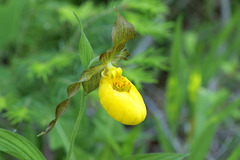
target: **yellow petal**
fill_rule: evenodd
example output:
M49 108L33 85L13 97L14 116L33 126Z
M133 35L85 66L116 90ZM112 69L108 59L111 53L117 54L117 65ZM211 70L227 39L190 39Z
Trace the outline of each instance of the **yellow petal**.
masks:
M120 68L112 67L110 68L106 68L102 73L102 75L99 86L99 95L100 101L102 105L109 115L114 119L124 124L129 125L136 125L142 122L145 118L147 113L146 111L146 107L142 98L142 97L136 88L127 78L122 76L122 69Z

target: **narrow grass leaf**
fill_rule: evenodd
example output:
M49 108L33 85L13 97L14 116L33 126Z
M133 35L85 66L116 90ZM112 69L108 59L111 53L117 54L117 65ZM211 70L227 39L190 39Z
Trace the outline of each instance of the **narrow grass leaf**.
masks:
M209 123L213 123L211 124L217 123L221 123L223 120L231 115L232 115L232 114L237 108L238 107L240 106L240 98L239 98L228 106L218 113L213 115L213 116L209 121Z
M226 159L228 160L236 160L240 158L240 143L239 143L236 148L232 151L231 155Z
M182 31L181 30L182 18L180 17L179 16L175 30L174 38L171 50L170 63L171 63L170 74L170 75L167 81L167 89L166 108L166 112L170 128L173 134L177 133L176 130L179 121L178 119L180 114L179 114L182 107L182 104L186 96L186 91L187 85L186 87L187 81L187 77L185 73L186 72L186 68L181 46L181 35Z
M157 139L158 137L159 144L161 144L162 150L165 152L170 152L174 151L169 139L169 136L171 135L166 135L166 133L164 133L164 128L159 121L159 120L154 114L153 119L155 121L153 121L155 125L154 126L156 130L157 134Z
M137 138L141 131L141 128L139 127L135 127L137 128L133 128L129 133L126 139L126 140L123 145L122 150L122 154L123 156L127 156L132 155Z
M200 135L193 143L192 145L193 145L191 150L191 154L189 158L191 160L202 160L206 159L206 158L208 151L209 148L215 132L216 130L217 125L213 125L209 124L209 125L205 127L205 128Z
M192 145L193 145L190 157L189 159L199 160L203 160L205 159L212 140L214 135L216 131L217 126L226 118L230 116L237 107L239 107L240 103L240 99L238 99L235 101L219 113L215 113L209 120L205 128L201 134L193 141Z
M122 160L181 160L188 156L188 154L184 154L170 153L153 153L149 154L141 154L128 157L127 157Z

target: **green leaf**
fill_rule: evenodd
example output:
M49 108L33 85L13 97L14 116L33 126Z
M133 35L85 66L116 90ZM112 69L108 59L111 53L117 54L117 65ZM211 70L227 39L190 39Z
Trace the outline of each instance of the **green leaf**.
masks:
M7 153L21 160L31 159L32 160L46 160L45 158L36 146L35 146L28 140L22 136L12 132L2 129L0 129L0 151L6 152Z
M98 57L94 57L90 62L88 68L90 68L94 66L100 65L101 64L99 60L99 57L101 56L96 56Z
M99 134L100 132L102 136L106 139L106 142L119 156L121 152L121 149L119 145L114 139L113 133L112 135L106 127L106 124L101 123L101 122L96 120L95 118L93 121L93 122L98 130L99 130Z
M94 53L90 43L89 42L83 30L83 27L80 20L75 11L73 11L73 12L77 19L78 20L81 32L79 46L79 50L81 61L85 69L87 69L90 62L94 57Z
M136 142L139 135L140 135L141 129L140 127L136 127L132 129L132 131L131 129L127 135L126 139L122 146L122 154L123 156L127 156L132 155L133 151L134 151Z
M20 28L19 23L21 20L22 11L23 11L25 4L26 6L26 1L24 0L20 1L10 0L5 2L7 3L3 5L1 3L4 3L1 0L0 4L0 24L4 24L5 25L1 25L0 34L0 47L1 49L8 45L9 43L13 42L17 39L19 34L20 34L19 29Z
M232 16L230 20L222 30L222 31L217 34L210 44L210 47L208 52L203 60L204 60L202 63L202 70L203 70L205 74L204 73L203 81L206 82L213 76L222 64L222 63L226 61L226 56L230 53L232 53L232 51L225 51L225 49L219 50L219 47L227 45L229 43L228 40L231 36L232 34L236 35L233 37L239 37L239 36L235 34L239 33L234 31L236 30L234 29L239 21L239 12L240 11L236 12L234 16ZM239 42L235 40L234 39L232 43L236 42L238 45L239 47ZM216 53L218 53L218 56L216 56ZM214 63L208 63L211 62L214 61Z
M131 23L127 22L117 9L115 9L118 13L118 17L114 24L113 28L112 29L112 38L113 44L112 48L111 48L105 53L101 54L100 58L100 62L108 62L110 61L124 48L127 41L135 37L136 35L136 33L134 27Z
M170 153L151 153L149 154L141 154L128 157L127 157L122 160L181 160L186 157L188 156L188 154L184 154Z
M114 151L113 153L111 147L107 144L105 144L102 148L100 154L96 157L98 157L98 160L106 160L115 159L114 155Z
M191 154L189 158L189 160L204 160L206 157L212 140L217 127L217 125L215 124L210 124L205 127L205 128L202 132L200 136L194 140L193 145L191 150Z
M187 79L186 72L187 71L182 68L186 68L184 58L182 51L181 41L182 33L181 29L182 21L182 17L179 17L177 23L175 30L173 43L171 47L170 66L170 73L169 77L167 81L167 87L166 112L170 128L173 134L177 133L176 131L179 121L179 114L186 96L186 90L187 86L186 85Z
M165 129L163 125L161 125L159 117L156 116L158 115L153 115L153 120L155 121L153 121L155 125L154 126L156 129L157 136L159 143L160 145L161 143L161 147L164 152L172 152L174 150L171 144L170 137L171 139L170 135L166 135L165 131L164 133L164 129Z
M193 144L190 157L189 159L199 160L203 160L206 156L208 152L211 142L218 126L221 122L231 115L240 104L240 99L238 99L232 103L224 109L219 112L220 113L216 113L210 118L208 118L208 122L202 131L197 138L196 137L192 143Z
M240 104L240 98L236 100L229 105L225 108L220 111L219 113L215 113L212 117L213 118L209 119L209 123L220 123L235 112L239 106Z
M239 159L240 155L240 143L239 143L236 148L232 151L231 155L229 156L227 160L235 160Z

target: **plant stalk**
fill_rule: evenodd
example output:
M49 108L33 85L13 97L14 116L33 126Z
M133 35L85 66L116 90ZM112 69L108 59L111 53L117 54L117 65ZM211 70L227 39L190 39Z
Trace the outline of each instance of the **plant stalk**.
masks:
M83 116L84 110L85 112L85 100L86 98L84 90L82 90L81 99L81 103L77 119L74 126L74 129L73 129L70 141L70 145L67 156L66 160L70 160L72 152L73 152L74 144L75 140L78 130L80 124Z

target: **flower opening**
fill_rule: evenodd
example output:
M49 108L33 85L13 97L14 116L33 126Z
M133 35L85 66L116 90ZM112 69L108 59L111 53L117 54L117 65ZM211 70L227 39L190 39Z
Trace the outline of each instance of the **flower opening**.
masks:
M102 77L100 81L99 88L99 93L100 101L102 105L109 115L114 119L124 124L129 125L136 125L142 122L145 118L147 113L146 111L146 107L142 98L142 97L136 88L127 78L122 76L122 70L119 66L118 68L112 66L108 66L102 73Z

